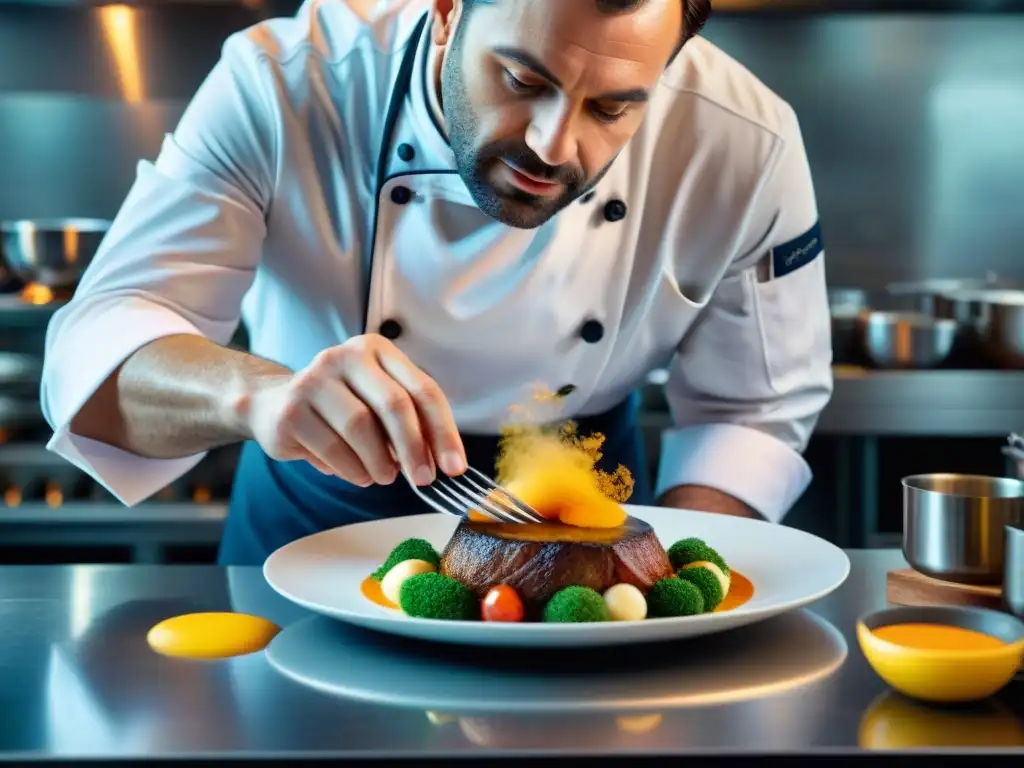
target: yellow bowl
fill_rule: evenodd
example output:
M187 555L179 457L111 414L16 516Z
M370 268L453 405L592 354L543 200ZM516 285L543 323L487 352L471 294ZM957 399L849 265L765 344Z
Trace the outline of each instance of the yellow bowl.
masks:
M984 609L938 606L890 608L865 615L857 623L857 634L860 647L872 668L889 685L908 696L925 701L948 703L978 701L996 693L1012 680L1020 668L1024 652L1024 623L1009 614ZM943 650L923 649L892 643L877 636L872 632L881 627L908 623L937 624L974 630L1002 640L1005 644L997 648L980 650Z

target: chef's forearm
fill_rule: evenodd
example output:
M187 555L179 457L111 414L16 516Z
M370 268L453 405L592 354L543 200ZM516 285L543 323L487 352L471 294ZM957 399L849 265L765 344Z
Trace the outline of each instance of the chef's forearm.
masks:
M660 506L709 512L756 519L764 519L753 508L732 496L716 489L698 485L682 485L670 489L663 494L658 501Z
M250 438L240 412L240 400L257 388L260 382L292 374L287 368L247 353L223 347L200 336L176 335L156 340L137 350L102 384L71 421L72 433L150 458L175 458L187 456Z

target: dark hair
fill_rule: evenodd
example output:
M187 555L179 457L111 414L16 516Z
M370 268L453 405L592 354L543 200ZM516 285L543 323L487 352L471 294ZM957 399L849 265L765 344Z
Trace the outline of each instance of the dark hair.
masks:
M712 0L682 0L684 16L684 27L680 46L700 32L710 16ZM595 0L599 10L605 13L613 14L630 13L645 5L649 0Z
M680 42L673 57L687 40L699 34L710 16L712 11L712 0L682 0L684 16L684 26ZM600 12L611 14L620 14L633 12L646 4L650 0L594 0ZM474 5L492 3L496 0L463 0L463 4L467 10Z

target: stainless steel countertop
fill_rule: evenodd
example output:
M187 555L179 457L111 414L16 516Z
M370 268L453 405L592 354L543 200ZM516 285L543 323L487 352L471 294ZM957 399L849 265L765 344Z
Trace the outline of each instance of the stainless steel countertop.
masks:
M799 754L810 756L880 747L1022 747L1023 683L1014 683L986 706L965 712L932 710L891 695L863 660L853 635L856 617L884 604L885 570L904 563L895 551L854 551L850 579L837 593L805 610L731 633L691 642L574 654L498 657L494 652L432 647L375 635L316 617L274 595L257 569L174 566L7 567L0 569L0 758L206 757L471 758L524 755L642 755L702 753ZM196 662L158 657L145 643L146 630L164 617L197 610L231 610L261 615L285 627L268 651L224 661ZM293 681L270 662L271 657L297 675L320 668L317 678L349 686L347 698Z

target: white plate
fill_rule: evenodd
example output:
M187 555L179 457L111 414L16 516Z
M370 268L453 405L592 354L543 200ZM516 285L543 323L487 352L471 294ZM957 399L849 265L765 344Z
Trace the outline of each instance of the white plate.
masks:
M820 538L793 528L736 517L672 509L627 506L628 514L649 522L665 548L682 538L699 537L719 551L729 564L754 582L754 597L734 610L688 617L648 619L643 621L574 624L463 622L411 618L368 601L360 592L361 582L386 559L393 547L406 538L424 538L441 552L455 529L459 519L441 514L418 515L354 524L311 535L280 548L267 559L263 571L270 586L282 596L310 610L369 629L426 640L466 645L556 647L611 645L660 641L707 635L760 621L814 602L838 588L846 579L851 565L844 551Z

